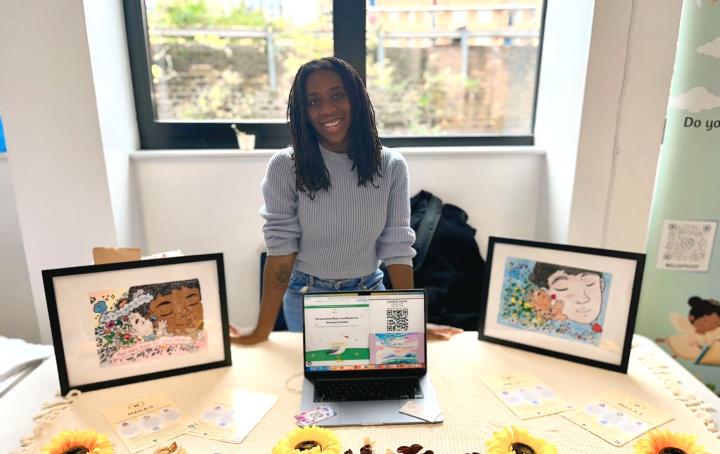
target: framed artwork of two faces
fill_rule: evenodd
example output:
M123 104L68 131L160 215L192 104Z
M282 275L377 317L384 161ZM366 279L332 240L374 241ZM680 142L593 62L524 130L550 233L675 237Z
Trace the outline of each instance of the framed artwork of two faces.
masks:
M222 254L199 255L49 270L42 271L61 390L64 395L71 389L85 391L231 365L227 309Z
M643 254L502 238L490 237L489 241L485 280L487 292L484 296L479 328L479 339L621 372L627 372L631 341L635 323L645 258Z

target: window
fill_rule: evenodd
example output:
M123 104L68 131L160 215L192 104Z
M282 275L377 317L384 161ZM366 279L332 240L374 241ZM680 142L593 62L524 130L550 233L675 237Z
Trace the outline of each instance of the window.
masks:
M445 136L531 136L534 105L542 5L542 1L532 1L509 3L473 1L400 1L370 1L367 10L367 86L376 109L382 137Z
M174 148L237 148L237 142L231 125L257 136L256 148L281 148L291 141L285 118L288 91L297 68L307 60L333 54L351 63L365 80L375 108L382 141L389 146L426 145L531 144L544 1L464 0L123 0L141 145L143 149Z

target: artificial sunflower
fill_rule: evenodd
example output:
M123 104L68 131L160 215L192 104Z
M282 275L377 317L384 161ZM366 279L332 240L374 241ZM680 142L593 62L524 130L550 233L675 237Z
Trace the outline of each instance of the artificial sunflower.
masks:
M48 444L41 449L42 454L113 454L113 450L112 445L106 436L98 433L92 430L80 430L76 431L64 431L54 436Z
M697 444L694 436L680 433L671 432L667 430L657 429L649 432L635 443L634 448L636 454L707 454L707 451L702 446Z
M308 427L297 428L285 435L272 449L272 454L340 454L341 448L340 442L331 430L314 426L306 426Z
M497 432L493 432L493 438L485 441L488 448L488 454L557 454L556 446L543 439L532 436L524 429L513 426L508 426Z

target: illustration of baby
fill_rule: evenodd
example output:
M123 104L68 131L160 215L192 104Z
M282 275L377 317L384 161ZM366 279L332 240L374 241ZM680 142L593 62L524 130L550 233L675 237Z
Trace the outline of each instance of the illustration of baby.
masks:
M564 304L563 302L556 299L552 299L546 290L542 289L543 290L537 290L532 293L529 303L540 317L547 320L564 320L568 317L562 312Z
M536 262L533 270L528 279L540 288L534 293L530 302L535 308L538 313L551 320L568 320L582 324L595 324L602 309L605 282L600 272L574 268L540 262Z
M167 335L167 322L163 320L159 321L156 328L153 324L152 321L146 318L138 312L132 312L128 317L128 322L134 336L140 340L147 341L151 341Z
M687 300L690 308L687 316L675 313L670 313L669 318L677 333L663 338L657 338L655 342L666 343L670 349L673 357L690 360L700 364L720 366L720 302L713 299L704 299L695 295Z

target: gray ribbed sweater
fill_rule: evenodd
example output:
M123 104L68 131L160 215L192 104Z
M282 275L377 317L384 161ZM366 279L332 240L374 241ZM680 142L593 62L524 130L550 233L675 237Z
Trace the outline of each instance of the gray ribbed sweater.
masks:
M414 233L410 226L410 205L407 163L401 153L388 149L382 149L382 178L375 177L375 185L359 186L357 174L352 168L352 162L346 154L334 153L321 146L320 150L329 172L331 186L328 191L322 190L316 193L314 200L296 190L291 147L273 155L261 186L265 203L260 213L266 221L263 230L269 255L286 255L297 251L295 269L313 276L328 279L342 279L366 276L374 272L383 260L387 265L396 264L412 265Z

